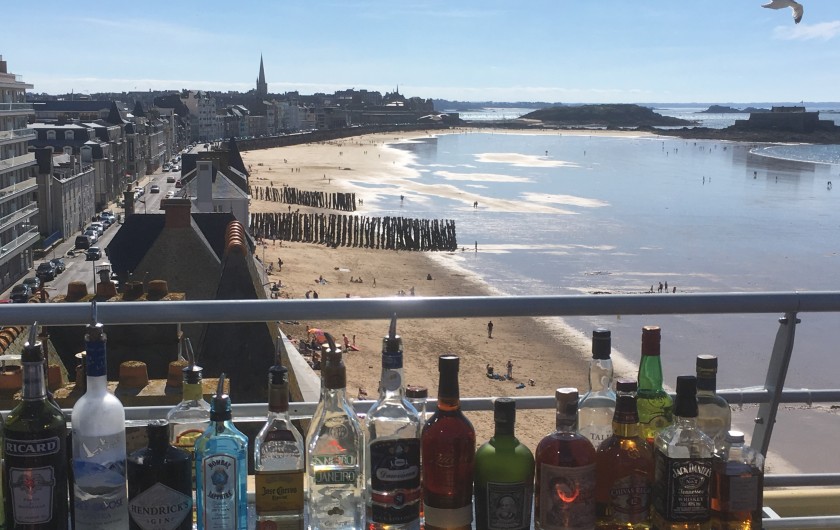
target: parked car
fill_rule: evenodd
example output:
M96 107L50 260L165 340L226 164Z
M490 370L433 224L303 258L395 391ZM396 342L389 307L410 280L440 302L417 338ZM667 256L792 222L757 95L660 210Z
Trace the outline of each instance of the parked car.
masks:
M74 245L75 249L86 249L90 247L92 242L90 238L84 234L76 237Z
M95 246L87 248L86 255L86 261L94 261L100 259L102 254L100 248Z
M168 177L167 175L166 182L169 183L175 183L176 179L174 175L169 175Z
M181 180L180 179L176 181L175 186L177 188L182 188L183 184Z
M56 272L56 274L60 274L66 270L66 266L62 258L55 258L49 261L54 265Z
M39 264L36 270L36 276L44 282L51 281L55 278L57 273L55 265L50 261L46 261L40 264Z
M10 299L15 303L26 303L32 295L32 292L29 286L24 284L19 284L14 286L10 294Z
M104 230L105 229L100 226L96 226L91 224L86 227L82 233L84 233L88 231L92 231L96 233L97 237L97 238L103 234Z
M90 226L92 226L98 229L99 229L100 233L104 233L106 227L105 226L101 221L93 221Z
M37 277L28 277L24 279L22 283L25 285L28 285L33 292L37 290L41 287L42 283L40 279L36 276Z
M150 189L150 193L159 193L160 191L160 187L157 185L152 185Z
M98 239L100 235L98 231L92 228L88 228L90 229L85 230L83 234L89 238L91 243L95 243Z

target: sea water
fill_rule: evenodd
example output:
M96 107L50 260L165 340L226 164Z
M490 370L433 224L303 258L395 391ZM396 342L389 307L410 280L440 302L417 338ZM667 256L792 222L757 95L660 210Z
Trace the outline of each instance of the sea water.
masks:
M674 296L684 293L839 290L840 286L840 188L832 190L829 181L840 181L840 146L778 146L650 137L617 137L554 135L472 133L440 135L391 145L411 154L409 165L417 174L408 182L378 185L374 215L456 219L460 252L438 256L470 271L498 292L513 295L581 295L645 293L654 288L650 296ZM600 325L612 329L614 346L630 361L637 361L641 326L659 324L663 329L663 365L667 385L673 385L677 375L693 373L697 354L719 355L718 388L742 388L763 385L778 324L776 314L751 315L679 315L575 317L563 320L584 335ZM840 369L840 359L835 354L837 314L802 314L786 385L790 388L833 388ZM781 419L772 439L799 436L796 426L786 429ZM461 194L458 199L440 198L433 193L443 187ZM678 294L659 292L659 282L676 289Z

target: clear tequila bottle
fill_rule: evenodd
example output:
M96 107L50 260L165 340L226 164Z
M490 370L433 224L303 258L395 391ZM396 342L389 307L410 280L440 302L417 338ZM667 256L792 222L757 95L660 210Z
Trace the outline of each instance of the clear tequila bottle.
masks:
M364 522L364 474L365 438L363 429L354 411L348 402L346 392L346 369L342 359L342 354L329 334L325 334L329 340L323 349L321 374L322 378L321 396L306 436L307 453L306 474L309 498L306 506L309 529L360 530Z
M589 368L589 390L581 399L578 408L578 432L587 437L596 449L601 443L612 435L612 423L616 402L616 393L612 390L613 374L613 365L610 357L611 351L611 332L606 329L600 328L593 331L592 342L592 357Z

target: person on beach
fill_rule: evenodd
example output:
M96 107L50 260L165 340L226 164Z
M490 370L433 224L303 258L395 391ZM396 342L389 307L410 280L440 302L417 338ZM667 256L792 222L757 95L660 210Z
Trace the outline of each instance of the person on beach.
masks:
M318 299L319 297L317 291L313 291L312 296L313 299Z
M488 338L491 339L492 339L492 334L494 325L492 321L489 321L487 325Z
M668 291L668 283L666 280L664 284L664 289L667 294Z
M511 358L510 360L509 358L506 364L506 376L508 380L512 379L512 375L513 365Z
M342 334L345 351L349 351L350 341L346 334Z
M310 299L310 296L312 292L311 290L307 290L305 294L305 298L308 299Z

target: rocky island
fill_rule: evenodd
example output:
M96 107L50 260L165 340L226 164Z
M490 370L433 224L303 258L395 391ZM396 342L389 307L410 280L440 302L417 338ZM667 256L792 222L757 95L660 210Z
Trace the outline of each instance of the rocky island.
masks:
M558 106L536 110L521 117L518 121L528 123L541 122L544 126L563 127L624 128L632 128L662 126L691 126L694 122L677 118L663 116L646 107L633 104L594 104L576 106Z

